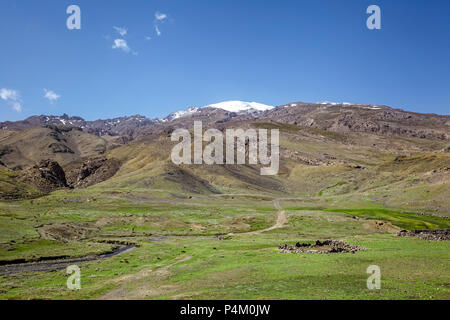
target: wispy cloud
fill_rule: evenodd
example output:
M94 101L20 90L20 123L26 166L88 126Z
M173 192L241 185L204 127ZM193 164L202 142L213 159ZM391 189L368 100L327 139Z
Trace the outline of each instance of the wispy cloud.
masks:
M155 16L156 20L161 21L165 20L168 17L167 14L163 13L157 11L155 14Z
M165 20L168 19L168 15L164 13L157 11L155 14L154 27L155 31L157 35L157 36L161 36L162 33L159 26L162 22L163 24Z
M8 101L9 100L18 100L20 99L20 95L18 91L10 89L5 88L1 88L3 89L0 89L0 97L4 100Z
M125 37L127 34L128 30L126 28L122 27L117 27L115 26L113 27L116 31L121 37Z
M1 89L0 90L0 98L5 101L17 112L21 112L22 110L22 105L20 93L18 91L11 89L3 88Z
M112 49L118 49L126 53L130 53L134 55L138 55L138 53L137 52L132 50L125 39L123 38L128 34L128 30L124 27L119 27L113 26L113 27L116 31L122 38L116 39L115 38L112 47Z
M12 108L17 112L22 112L22 107L21 103L17 102L15 102L12 104Z
M161 32L158 26L159 25L155 25L155 29L157 36L161 36Z
M132 50L129 46L126 40L122 39L115 39L113 44L112 49L117 49L121 50L126 53L130 53L134 55L138 55L138 52Z
M127 53L129 53L131 50L127 43L127 41L123 39L115 39L113 44L112 49L119 49Z
M48 99L52 104L58 100L61 96L55 93L54 91L50 90L44 89L44 94L45 92L44 98Z

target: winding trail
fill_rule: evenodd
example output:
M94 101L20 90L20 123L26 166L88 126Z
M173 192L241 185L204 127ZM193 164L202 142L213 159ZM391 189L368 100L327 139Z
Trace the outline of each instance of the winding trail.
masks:
M280 205L279 202L280 199L276 199L273 201L275 207L278 211L277 219L275 224L269 228L253 231L241 233L231 233L227 234L230 236L247 235L258 235L262 233L281 228L285 227L284 226L288 221L287 215Z

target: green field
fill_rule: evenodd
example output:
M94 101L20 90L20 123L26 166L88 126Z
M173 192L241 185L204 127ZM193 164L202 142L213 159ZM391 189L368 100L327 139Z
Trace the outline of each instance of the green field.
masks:
M450 299L450 243L396 237L396 231L402 229L450 228L450 220L437 217L421 216L412 212L382 208L313 207L301 200L279 199L278 203L287 218L279 228L261 232L276 224L279 211L270 196L196 196L178 199L165 192L148 193L142 190L89 188L85 190L59 191L38 199L0 203L0 261L24 260L36 261L44 257L77 257L111 251L113 241L137 244L137 249L110 258L81 264L81 291L69 291L66 286L67 276L65 270L45 272L21 273L0 276L0 299ZM278 245L319 240L336 239L368 249L354 254L287 254L278 252ZM382 290L368 290L366 268L371 265L378 265L381 270ZM388 228L376 228L375 220L383 220ZM78 230L80 234L73 235L70 230Z

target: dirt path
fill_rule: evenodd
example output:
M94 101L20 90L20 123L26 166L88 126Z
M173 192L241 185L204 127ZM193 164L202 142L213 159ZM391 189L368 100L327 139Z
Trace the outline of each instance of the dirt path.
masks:
M86 262L100 260L112 257L123 253L128 252L136 248L135 246L120 246L119 248L110 253L103 254L99 255L92 255L84 257L71 259L56 259L36 262L24 263L17 263L4 265L0 266L0 275L10 275L19 273L32 272L45 272L61 270L66 268L67 266L79 264Z
M279 199L275 199L277 200L274 200L274 205L278 212L276 223L272 226L268 228L249 232L233 234L235 233L231 233L227 235L233 236L240 235L257 235L266 232L284 227L288 220L285 212L281 207L279 203Z

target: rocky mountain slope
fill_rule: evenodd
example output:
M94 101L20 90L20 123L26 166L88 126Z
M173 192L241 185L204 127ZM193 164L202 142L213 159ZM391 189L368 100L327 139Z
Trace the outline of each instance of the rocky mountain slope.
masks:
M49 115L33 116L22 121L12 122L7 121L0 123L0 129L4 130L17 131L24 130L38 126L46 126L51 125L73 127L81 128L85 132L99 136L120 136L133 137L139 128L157 123L160 120L150 119L140 115L103 120L87 121L80 117L74 116L72 117L65 114L61 116L53 116Z
M269 119L280 122L325 130L341 132L366 132L378 134L393 134L412 137L440 139L442 140L449 139L450 116L409 112L384 106L329 102L313 103L296 102L274 107L255 102L227 101L220 103L208 105L200 108L193 107L172 113L161 119L150 119L140 115L103 120L87 121L80 117L71 117L65 114L61 116L32 116L22 121L12 122L7 121L0 123L0 130L19 131L38 126L54 125L80 128L85 132L100 136L118 137L117 142L125 143L133 139L147 134L157 127L193 119L211 122L221 123L229 121L234 118L239 117L243 120L255 118L262 119Z
M115 146L114 144L103 138L83 132L81 128L65 126L47 125L42 127L37 126L20 131L11 131L0 139L0 160L2 165L13 170L36 164L42 160L51 159L63 166L75 161L105 153L109 149Z
M24 188L30 180L19 181L11 175L21 169L30 170L42 160L50 159L59 163L65 172L68 187L88 187L99 183L108 188L131 188L143 191L164 190L176 196L239 193L264 193L315 199L341 199L338 201L378 203L384 206L450 214L450 201L445 195L450 193L450 116L413 113L383 106L329 103L307 103L297 102L275 107L249 103L231 102L190 109L170 115L164 119L148 120L129 120L128 131L116 131L114 137L99 131L89 134L80 117L67 117L61 126L34 126L34 121L7 123L8 130L0 130L0 161L7 173L1 181L17 194L34 195L33 191ZM191 129L195 120L201 120L205 129L213 127L222 130L229 128L260 128L280 130L280 170L278 176L261 176L257 165L174 165L170 159L170 151L176 143L170 141L170 133L177 128ZM37 188L43 192L48 192L38 183L30 183L28 188ZM122 120L114 128L118 129Z
M394 135L417 138L446 140L450 139L450 116L446 116L431 114L422 114L395 109L385 106L342 104L327 103L315 104L311 104L298 102L282 106L265 112L262 117L285 123L344 133L349 132L362 132L386 135Z

